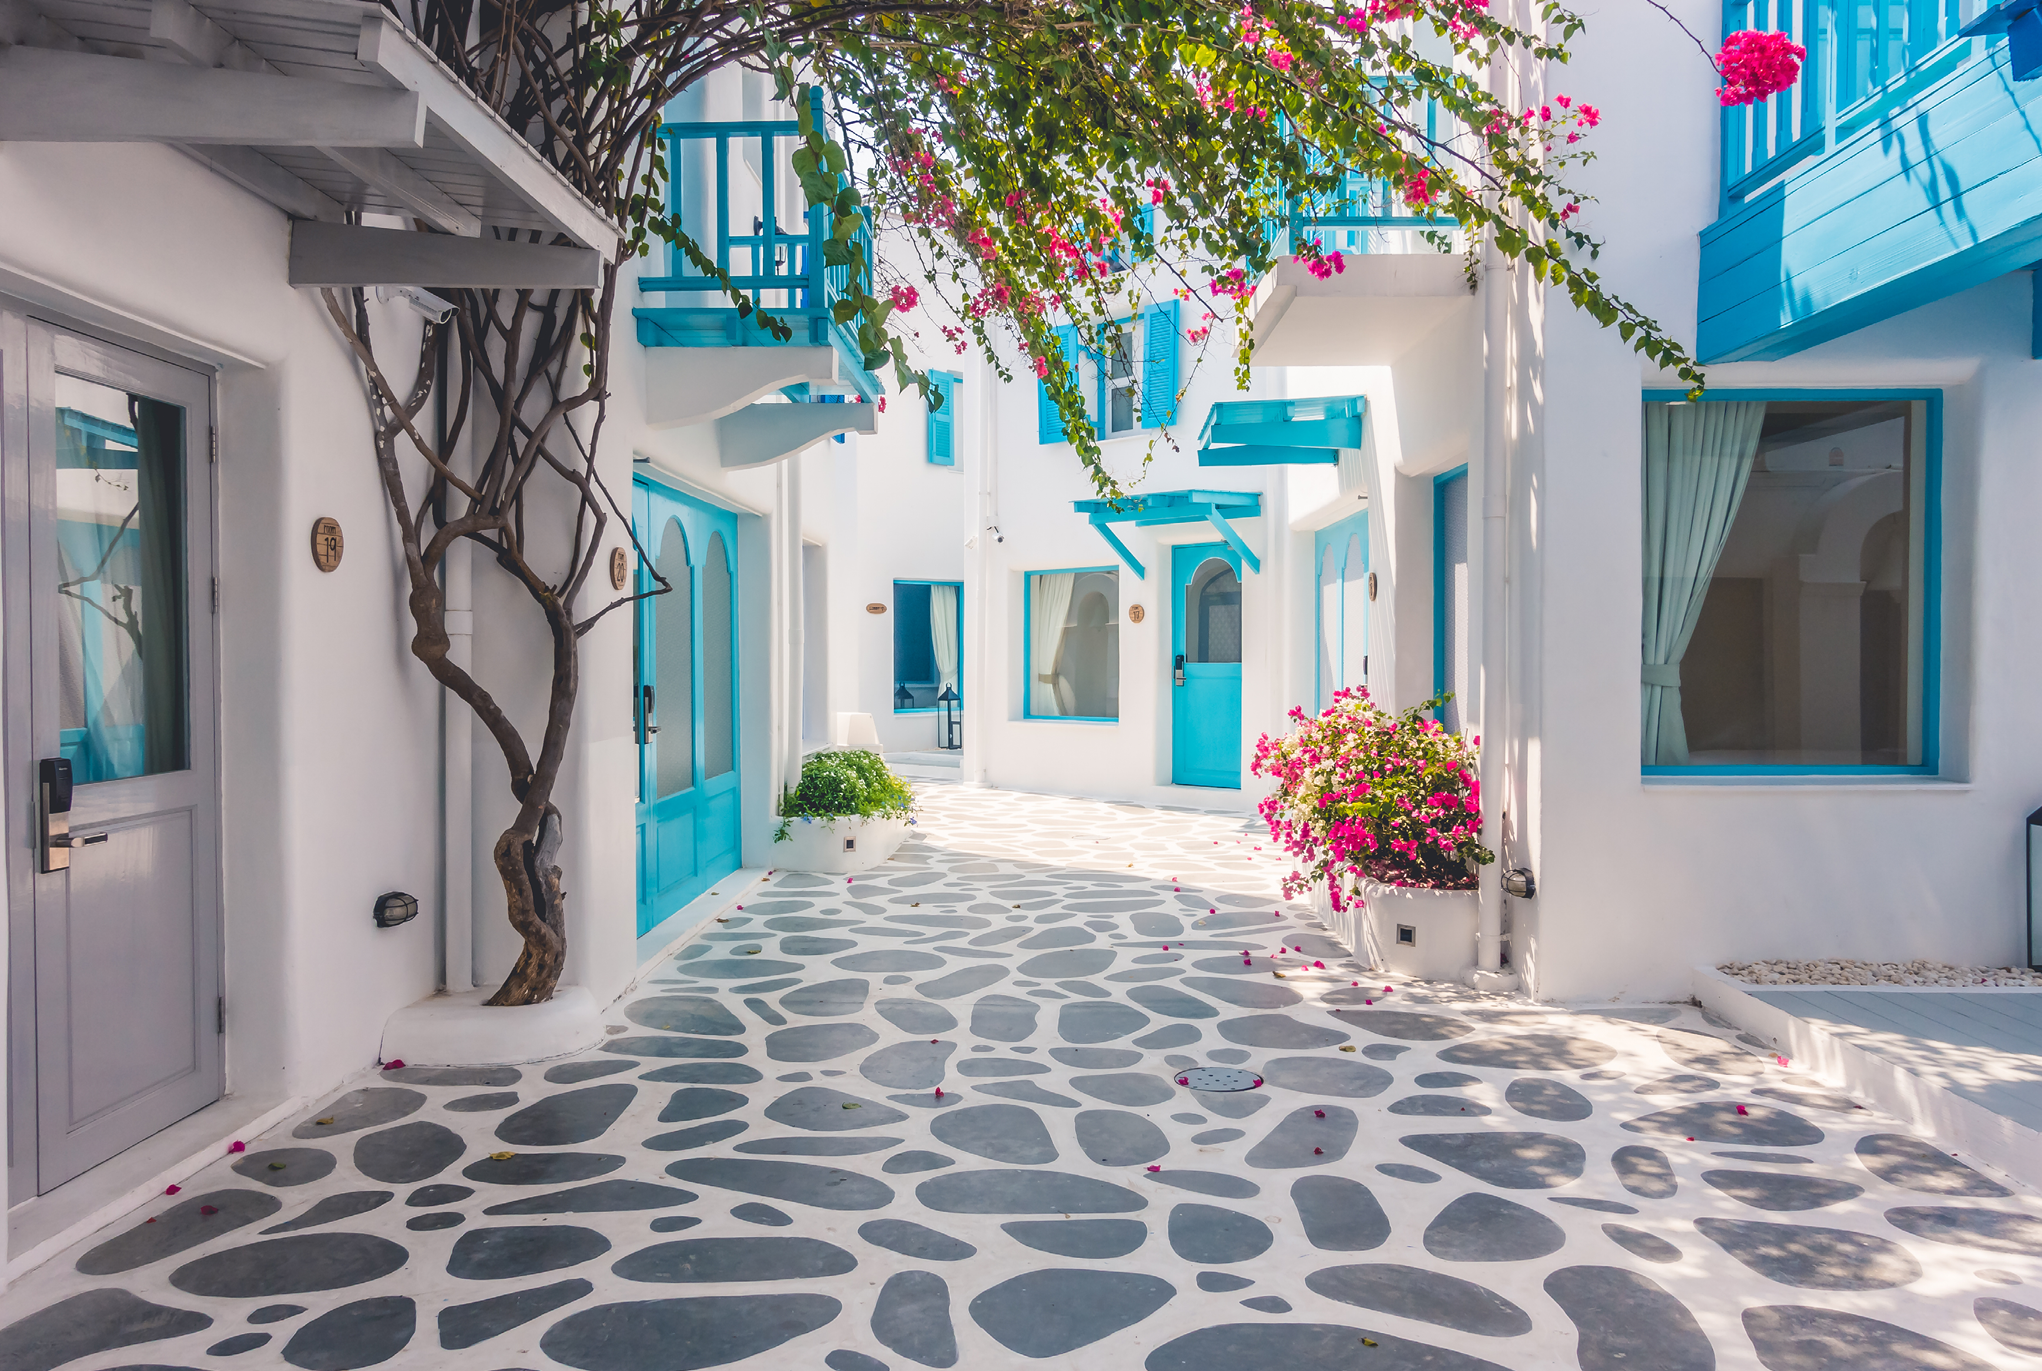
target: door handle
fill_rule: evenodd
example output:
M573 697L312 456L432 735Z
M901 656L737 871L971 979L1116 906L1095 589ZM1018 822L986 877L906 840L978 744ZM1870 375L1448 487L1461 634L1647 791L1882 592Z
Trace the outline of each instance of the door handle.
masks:
M1186 684L1186 680L1184 668L1185 662L1185 654L1176 654L1173 668L1174 686L1181 687Z
M38 815L37 838L39 869L43 874L69 869L70 861L69 813L72 803L73 777L71 762L66 757L42 758L38 764Z
M107 831L92 834L72 835L60 838L52 838L52 847L78 848L107 842L111 836Z

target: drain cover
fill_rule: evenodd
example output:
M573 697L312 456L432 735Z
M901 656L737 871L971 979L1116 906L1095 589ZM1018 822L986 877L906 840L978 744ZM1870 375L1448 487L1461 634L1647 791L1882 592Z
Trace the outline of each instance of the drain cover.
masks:
M1254 1089L1262 1084L1262 1078L1247 1070L1229 1067L1195 1067L1182 1072L1176 1078L1179 1085L1206 1092L1227 1093Z

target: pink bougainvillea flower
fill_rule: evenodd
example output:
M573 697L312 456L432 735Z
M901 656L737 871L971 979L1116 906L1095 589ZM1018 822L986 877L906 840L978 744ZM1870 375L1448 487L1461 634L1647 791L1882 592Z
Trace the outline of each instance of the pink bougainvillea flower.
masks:
M1315 1109L1314 1112L1315 1117L1322 1119L1326 1117L1325 1111L1322 1109Z
M237 1154L245 1152L245 1142L236 1140L230 1143L228 1150L229 1154Z
M382 1069L386 1071L402 1069L406 1066L402 1059L394 1059L383 1064Z
M1749 1114L1746 1105L1740 1104L1736 1106L1736 1113L1741 1116Z
M164 1194L169 1195L175 1195L181 1192L182 1187L176 1184L172 1184L165 1187Z
M1150 1173L1159 1173L1163 1168L1157 1164L1151 1164L1145 1168Z
M941 1087L937 1087L934 1092L934 1098L939 1099L943 1098L944 1094L945 1093Z
M1316 960L1311 964L1317 969L1325 969L1323 961Z
M203 1216L212 1216L219 1212L217 1206L207 1205L201 1205L198 1212Z
M1716 60L1725 84L1716 90L1721 107L1747 106L1791 88L1798 82L1807 50L1784 33L1766 31L1744 30L1728 35ZM1599 113L1585 103L1578 109L1583 123L1592 128L1599 119Z

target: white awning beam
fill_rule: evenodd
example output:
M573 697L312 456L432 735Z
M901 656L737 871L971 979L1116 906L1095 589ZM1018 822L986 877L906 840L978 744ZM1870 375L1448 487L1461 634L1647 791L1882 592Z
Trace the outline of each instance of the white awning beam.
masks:
M0 140L28 142L128 142L316 148L423 148L427 102L413 90L389 90L265 74L16 46L0 50Z
M604 260L593 249L301 221L292 225L288 282L295 287L398 285L488 289L589 289L600 285Z

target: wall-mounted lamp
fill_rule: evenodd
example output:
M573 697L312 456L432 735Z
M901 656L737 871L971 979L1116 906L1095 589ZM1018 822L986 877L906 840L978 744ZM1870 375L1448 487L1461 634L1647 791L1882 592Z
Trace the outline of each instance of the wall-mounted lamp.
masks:
M1536 893L1536 883L1532 872L1529 868L1518 867L1505 872L1501 879L1501 888L1506 895L1527 899L1533 898Z
M418 912L418 901L413 895L399 891L384 893L377 900L374 907L374 919L377 926L385 928L398 926L415 918Z

